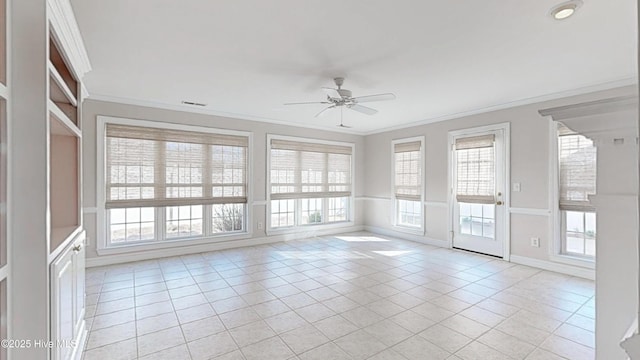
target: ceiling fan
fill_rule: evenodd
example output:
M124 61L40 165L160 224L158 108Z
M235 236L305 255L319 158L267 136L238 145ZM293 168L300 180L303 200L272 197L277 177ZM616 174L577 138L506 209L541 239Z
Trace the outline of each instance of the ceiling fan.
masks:
M393 100L397 97L392 93L387 93L363 96L353 97L351 91L342 88L344 81L344 77L337 77L333 79L338 89L324 87L320 88L326 93L326 100L317 102L307 102L285 103L285 105L327 104L328 106L316 114L314 117L318 117L324 114L328 110L338 107L343 108L345 107L352 110L368 115L373 115L377 113L377 110L366 106L360 105L360 103L391 100ZM345 127L341 120L341 125L338 126Z

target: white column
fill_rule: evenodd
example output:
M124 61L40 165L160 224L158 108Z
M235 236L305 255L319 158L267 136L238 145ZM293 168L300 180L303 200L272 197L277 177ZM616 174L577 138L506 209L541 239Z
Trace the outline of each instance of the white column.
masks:
M48 29L46 0L11 1L11 36L12 114L12 123L10 135L12 140L11 159L12 167L9 171L12 182L12 205L10 209L13 229L10 254L13 273L10 296L12 319L12 339L28 340L49 339L49 283L47 234L49 226L48 187L47 74ZM45 348L35 348L32 343L31 349L11 349L9 355L11 359L30 360L48 359L49 350Z

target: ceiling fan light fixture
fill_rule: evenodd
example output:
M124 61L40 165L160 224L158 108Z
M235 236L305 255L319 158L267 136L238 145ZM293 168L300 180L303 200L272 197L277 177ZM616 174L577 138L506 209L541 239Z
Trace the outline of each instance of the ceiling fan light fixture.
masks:
M581 0L574 0L562 3L552 8L550 12L551 17L556 20L564 20L572 16L583 3Z

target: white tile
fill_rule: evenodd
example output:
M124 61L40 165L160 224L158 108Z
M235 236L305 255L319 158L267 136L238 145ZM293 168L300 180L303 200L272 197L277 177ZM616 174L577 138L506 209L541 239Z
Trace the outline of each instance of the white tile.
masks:
M213 316L215 313L213 309L209 303L198 305L179 310L176 311L176 314L181 325L190 322Z
M478 341L501 352L502 353L516 359L525 359L535 348L535 346L518 339L515 337L502 332L498 330L492 329L480 337Z
M153 332L177 326L179 325L175 313L171 312L142 319L136 321L137 332L137 336L139 336Z
M229 353L238 349L230 334L225 331L187 343L190 352L193 360L201 360L210 359L225 354Z
M181 325L182 330L185 338L187 342L189 342L209 336L213 335L226 330L224 326L217 316L213 316L211 317L205 318Z
M325 335L310 324L297 329L281 334L280 337L296 354L300 354L326 343L330 341Z
M119 360L129 360L137 358L137 347L136 338L126 340L89 350L84 353L84 360L102 360L106 359Z
M338 338L353 332L360 329L352 323L347 320L339 315L336 315L331 317L324 319L314 323L313 325L320 330L324 334L332 340L334 340Z
M263 318L271 317L272 316L292 310L288 306L279 300L275 299L277 300L273 300L259 304L251 306L251 308Z
M449 352L454 353L472 341L472 339L460 333L438 324L437 324L423 331L418 334L432 343Z
M134 308L135 306L134 298L132 297L111 301L105 302L98 302L96 309L96 315L106 314L127 309Z
M459 314L476 321L489 327L493 327L497 325L501 322L505 320L505 317L499 315L487 310L475 306L464 310Z
M279 337L273 337L242 348L241 350L247 360L260 360L264 359L275 360L283 360L290 359L294 354L284 342Z
M261 319L259 315L251 308L244 308L241 309L225 313L219 315L220 319L226 327L228 329L230 329L241 326L251 323L255 322Z
M352 358L336 345L333 343L327 343L304 353L298 356L302 360L351 360Z
M238 346L243 347L263 340L272 337L277 334L268 326L266 322L261 320L231 329L229 332L235 341Z
M138 336L137 340L138 342L138 352L139 356L143 356L149 354L173 347L185 343L185 341L181 330L179 326L162 330L144 335Z
M297 309L316 303L315 299L304 293L296 294L280 298L286 305L293 309Z
M411 360L420 360L425 358L425 354L429 354L429 359L438 360L445 359L451 355L450 353L430 342L424 338L416 335L394 346L393 349L400 354Z
M388 319L393 321L397 324L410 331L414 333L418 333L422 331L435 324L435 322L417 313L410 310L407 310Z
M87 350L111 344L135 337L136 333L135 322L131 322L123 324L117 325L93 331L89 335L87 343Z
M119 311L102 315L98 315L93 318L92 329L96 330L116 325L130 322L135 320L135 309L127 309L125 310Z
M374 336L362 330L357 331L335 340L334 343L351 356L356 359L365 359L387 348Z
M579 327L564 323L554 333L554 334L583 345L593 348L595 348L595 335L592 331L585 330Z
M371 325L367 326L363 330L379 339L381 342L387 346L392 346L400 342L405 340L413 335L413 333L390 320L387 319Z
M293 311L289 311L265 319L268 325L277 333L282 333L290 330L295 329L307 324L305 320L294 312Z
M136 318L140 319L165 313L174 311L173 305L172 305L171 301L165 301L163 302L157 303L141 306L136 307Z
M211 302L213 309L219 314L240 309L245 308L249 306L240 296L236 296L228 298L221 300ZM207 296L210 302L212 300Z
M533 345L540 345L550 334L550 333L536 328L524 323L511 319L507 319L496 327L496 329L513 336L521 340L529 343Z
M349 310L342 313L341 316L353 323L357 326L361 327L365 327L369 325L373 324L383 319L381 316L365 307L359 307L354 309Z
M407 360L407 358L396 351L392 349L389 348L367 359L370 360Z
M180 310L189 308L194 306L203 304L208 303L208 301L203 294L199 293L197 294L188 296L172 300L173 306L175 310Z
M488 346L476 341L474 341L456 353L457 356L464 360L513 360L509 356L505 355L494 349Z
M455 315L441 322L442 325L465 335L473 339L478 337L490 329L490 328L480 323L460 315Z
M167 349L166 349L138 358L138 360L191 360L191 356L185 343L180 345Z
M586 360L595 359L595 351L594 349L577 343L555 335L552 335L540 345L541 348L571 360Z
M168 291L164 290L163 291L135 296L135 302L137 307L142 306L149 305L154 303L163 302L171 300Z
M296 309L295 312L309 322L315 322L325 318L331 317L331 316L335 315L335 312L320 303L316 303L300 308Z

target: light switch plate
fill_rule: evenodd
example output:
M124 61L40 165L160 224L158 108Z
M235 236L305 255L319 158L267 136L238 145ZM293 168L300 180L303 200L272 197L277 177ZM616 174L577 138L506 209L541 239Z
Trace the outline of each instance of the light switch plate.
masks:
M512 184L512 191L515 192L520 192L521 190L521 183L517 182L516 182Z

